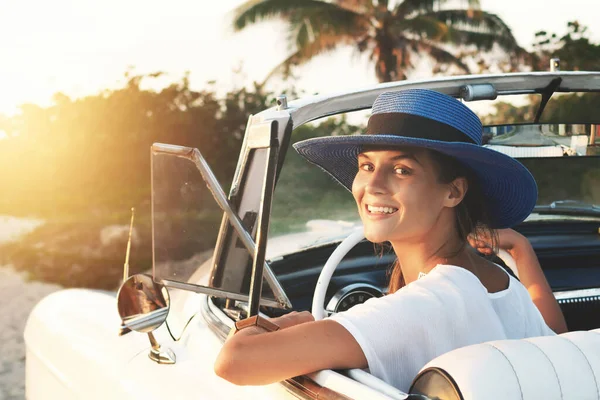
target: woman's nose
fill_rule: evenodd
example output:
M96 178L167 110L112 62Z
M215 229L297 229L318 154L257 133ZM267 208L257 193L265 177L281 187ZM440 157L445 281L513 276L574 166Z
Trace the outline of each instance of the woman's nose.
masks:
M369 176L365 186L365 191L370 194L383 194L387 193L387 189L385 175L382 170L374 170Z

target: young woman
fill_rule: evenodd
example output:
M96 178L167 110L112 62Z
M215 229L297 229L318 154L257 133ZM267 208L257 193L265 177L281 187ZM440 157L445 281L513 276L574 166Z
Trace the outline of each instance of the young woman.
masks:
M323 369L369 368L370 373L407 392L411 381L426 363L441 354L466 345L501 339L514 339L553 334L524 286L498 266L480 257L467 245L469 240L483 252L496 247L494 228L507 228L521 222L528 216L536 202L537 187L531 174L517 160L481 146L482 126L476 115L454 98L429 90L414 89L382 94L376 99L365 135L310 139L296 144L295 149L311 162L322 168L353 193L367 240L378 243L390 242L398 258L390 279L390 290L387 296L371 300L321 321L314 321L310 313L294 313L270 320L254 318L238 322L216 360L215 371L220 376L241 386L266 384ZM562 330L560 312L544 277L534 255L512 231L503 231L500 238L512 243L503 243L514 253L522 278L531 286L550 322Z

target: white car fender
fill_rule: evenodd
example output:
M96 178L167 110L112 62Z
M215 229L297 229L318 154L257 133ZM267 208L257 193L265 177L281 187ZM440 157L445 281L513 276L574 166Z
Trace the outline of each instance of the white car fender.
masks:
M196 316L186 330L184 337L179 342L174 342L163 325L154 334L158 342L175 353L177 362L173 365L158 364L148 358L150 343L146 334L134 332L119 337L117 333L121 322L117 312L115 293L81 289L68 289L51 294L38 303L30 315L25 330L26 356L26 395L29 400L48 399L161 399L169 398L176 399L196 398L209 399L292 399L296 398L280 384L261 386L236 386L216 376L213 369L214 361L222 345L201 316Z

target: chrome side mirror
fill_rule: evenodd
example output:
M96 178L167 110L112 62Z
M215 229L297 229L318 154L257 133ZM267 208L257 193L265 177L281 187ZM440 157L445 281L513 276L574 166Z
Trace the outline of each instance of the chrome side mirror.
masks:
M154 282L151 276L144 274L138 274L127 278L120 288L117 295L117 306L122 322L118 335L123 335L133 330L138 332L147 333L152 347L149 355L150 359L160 364L174 364L176 359L174 354L170 349L162 350L152 332L165 323L170 308L170 299L166 287L160 283Z
M176 359L175 355L170 349L162 350L152 332L161 326L166 320L170 305L169 293L164 285L156 282L148 274L139 274L129 277L129 261L135 209L131 208L132 213L124 267L123 283L117 294L117 306L122 322L119 332L119 337L133 330L147 334L151 344L150 359L160 364L174 364Z
M170 302L168 291L164 285L154 282L151 276L144 274L136 274L128 278L121 286L117 295L117 301L118 311L122 321L121 334L125 334L130 330L145 333L153 331L160 327L165 321L169 312Z

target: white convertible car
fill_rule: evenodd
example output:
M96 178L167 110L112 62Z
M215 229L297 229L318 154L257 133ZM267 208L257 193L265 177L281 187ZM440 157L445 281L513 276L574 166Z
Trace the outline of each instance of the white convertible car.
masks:
M583 96L600 96L600 72L548 72L456 77L415 82L403 81L340 94L315 96L288 102L282 95L277 106L250 117L237 167L228 195L222 190L198 149L162 144L152 146L153 274L127 277L119 293L79 289L62 290L45 298L31 311L26 328L26 394L28 399L278 399L295 398L328 399L600 399L600 206L600 170L600 111L595 121L555 120L545 122L543 111L567 93L581 92ZM218 378L213 371L214 360L235 320L259 313L274 317L290 310L311 310L318 319L385 293L386 274L394 255L373 253L373 245L362 239L351 196L290 149L291 144L319 131L323 135L337 132L320 130L311 121L344 113L358 125L379 93L416 87L433 89L463 100L481 116L493 113L493 103L510 95L537 99L537 113L531 121L485 127L486 145L520 159L536 177L540 189L538 204L528 219L516 228L530 239L566 318L570 332L559 336L485 343L458 349L432 360L415 378L409 393L403 393L361 370L339 371L325 370L266 386L238 387ZM173 249L180 243L188 243L189 255L185 260ZM506 256L503 261L518 277L518 270Z

